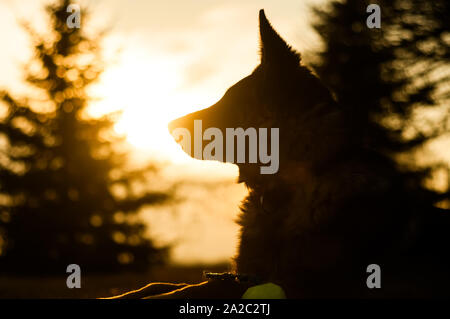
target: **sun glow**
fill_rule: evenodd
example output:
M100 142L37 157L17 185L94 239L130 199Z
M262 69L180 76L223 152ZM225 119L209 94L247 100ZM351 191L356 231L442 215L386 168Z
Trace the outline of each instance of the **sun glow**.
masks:
M120 61L108 68L104 73L100 82L93 90L94 95L100 99L91 108L90 113L95 116L117 110L123 112L114 127L115 132L126 136L128 142L140 151L144 151L176 162L189 160L189 158L174 141L168 131L167 126L170 121L182 115L193 111L193 105L198 105L202 97L182 89L182 77L179 70L182 69L174 59L170 60L167 56L152 56L129 51L121 53Z

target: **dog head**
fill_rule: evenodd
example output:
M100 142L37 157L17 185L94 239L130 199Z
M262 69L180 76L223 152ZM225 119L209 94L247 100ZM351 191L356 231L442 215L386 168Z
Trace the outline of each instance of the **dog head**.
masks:
M335 130L342 129L339 113L330 93L306 67L300 65L301 56L287 44L272 27L262 9L259 14L260 34L260 65L248 76L233 85L217 103L207 108L174 120L169 125L170 132L180 142L187 153L196 159L209 159L236 163L240 170L240 180L251 184L283 173L283 163L291 162L304 163L316 162L328 156L338 147Z

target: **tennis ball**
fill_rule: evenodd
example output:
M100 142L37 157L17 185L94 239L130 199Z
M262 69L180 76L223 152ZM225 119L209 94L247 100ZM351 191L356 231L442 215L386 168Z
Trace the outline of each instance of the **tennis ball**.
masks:
M269 282L264 284L259 285L248 288L242 297L242 299L286 299L286 296L284 290L279 286L275 284Z

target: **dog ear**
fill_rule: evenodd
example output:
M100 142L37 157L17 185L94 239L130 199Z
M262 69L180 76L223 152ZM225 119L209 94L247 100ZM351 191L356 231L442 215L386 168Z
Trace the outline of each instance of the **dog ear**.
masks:
M300 54L293 50L292 47L287 44L273 28L266 17L263 8L259 13L260 35L261 65L266 66L271 66L273 65L279 67L284 65L290 67L298 66L300 62Z

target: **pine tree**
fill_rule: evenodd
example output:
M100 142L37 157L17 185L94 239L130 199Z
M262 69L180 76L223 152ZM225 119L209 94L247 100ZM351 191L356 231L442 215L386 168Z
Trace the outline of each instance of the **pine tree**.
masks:
M44 35L37 34L30 27L26 27L32 38L35 56L26 69L26 82L38 91L40 96L17 97L5 90L0 91L0 99L7 108L6 116L0 121L0 133L4 142L1 149L0 174L0 271L43 273L64 273L68 264L79 264L84 272L128 270L146 270L154 262L161 261L166 249L158 249L144 235L145 227L136 214L142 206L162 202L168 198L167 194L155 192L137 194L133 189L145 172L127 170L127 156L116 147L123 141L110 132L114 117L109 114L101 118L86 117L86 108L91 100L86 91L87 87L98 79L103 69L100 46L101 34L97 37L87 36L82 28L70 28L67 23L69 0L61 0L45 8L50 20L50 31ZM87 15L82 11L83 24Z
M442 196L423 187L425 179L433 168L401 167L395 159L398 154L409 154L429 141L448 131L447 126L448 119L446 106L450 97L448 87L449 75L448 71L450 52L449 23L447 18L450 6L447 1L437 1L429 2L410 0L377 1L381 9L381 28L367 28L366 20L370 13L366 13L367 6L374 1L346 0L331 2L326 9L314 8L317 19L314 27L322 39L324 46L319 55L319 61L314 67L319 76L334 93L340 104L352 117L357 132L365 145L379 154L395 168L408 186L410 192L430 203L438 201ZM442 115L438 121L417 124L417 109L441 109Z

